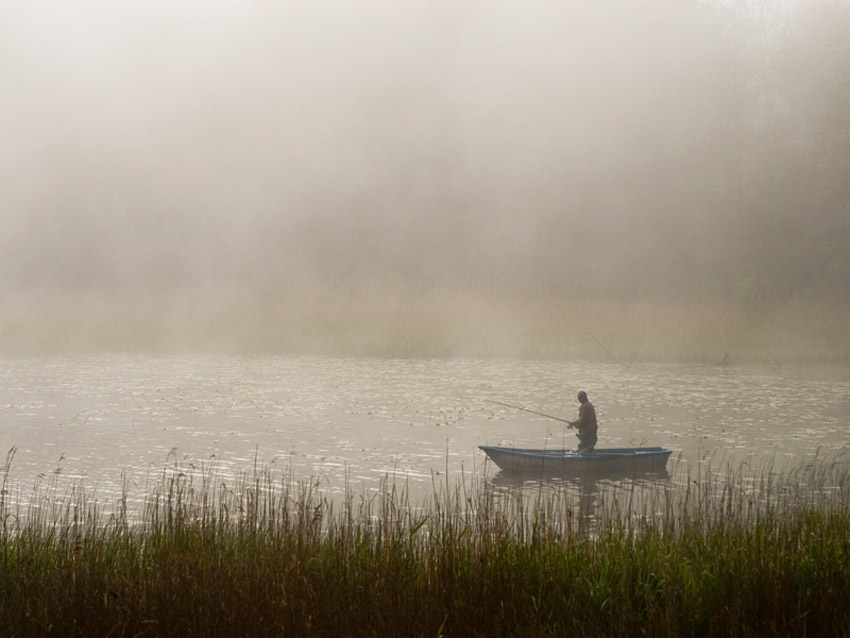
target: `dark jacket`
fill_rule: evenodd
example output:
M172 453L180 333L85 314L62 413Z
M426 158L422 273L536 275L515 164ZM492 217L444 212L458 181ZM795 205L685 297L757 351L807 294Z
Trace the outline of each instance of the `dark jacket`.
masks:
M581 404L579 410L579 419L574 423L578 430L578 434L581 436L595 434L598 428L595 409L592 403L588 400Z

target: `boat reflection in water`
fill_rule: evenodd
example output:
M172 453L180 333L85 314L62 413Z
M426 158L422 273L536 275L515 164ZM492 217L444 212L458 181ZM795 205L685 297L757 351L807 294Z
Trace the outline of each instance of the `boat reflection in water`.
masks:
M599 450L595 453L581 455L563 450L522 450L525 454L516 455L514 448L487 448L482 446L488 458L502 468L488 479L494 497L510 509L528 519L544 517L551 523L575 526L574 530L592 534L602 520L613 517L655 516L665 509L664 505L670 486L670 477L666 465L671 452L662 448L631 448ZM612 454L629 456L628 450L642 450L653 457L651 461L646 455L633 463L625 459L611 459ZM591 457L601 452L609 454L608 462L575 462L577 457Z

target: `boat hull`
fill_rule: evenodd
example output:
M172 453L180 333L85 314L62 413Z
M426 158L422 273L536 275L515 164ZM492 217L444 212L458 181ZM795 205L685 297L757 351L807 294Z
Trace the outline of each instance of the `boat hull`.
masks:
M624 448L598 448L593 452L580 454L569 450L531 449L479 446L502 471L518 473L577 474L592 472L606 473L611 472L621 473L626 472L645 473L666 471L667 462L671 454L670 450L660 447Z

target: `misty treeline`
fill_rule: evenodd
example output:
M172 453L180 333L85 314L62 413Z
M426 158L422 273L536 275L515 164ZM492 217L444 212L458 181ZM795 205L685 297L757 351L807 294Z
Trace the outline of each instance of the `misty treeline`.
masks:
M0 219L3 289L215 291L231 289L267 297L308 290L415 295L439 289L508 297L683 299L781 302L790 298L850 297L850 3L837 1L785 2L770 0L731 2L595 0L591 2L327 2L235 7L213 2L123 8L90 2L74 7L6 8L0 47L3 101Z

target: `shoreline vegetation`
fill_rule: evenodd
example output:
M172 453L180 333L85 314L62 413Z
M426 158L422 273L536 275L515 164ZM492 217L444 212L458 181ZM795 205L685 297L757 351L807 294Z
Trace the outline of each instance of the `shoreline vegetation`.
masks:
M850 333L846 329L850 305L836 300L798 300L782 303L678 303L670 301L613 301L602 299L563 300L534 298L500 301L455 293L430 294L419 297L374 294L356 295L341 292L325 295L269 296L260 301L257 296L200 292L178 296L149 291L106 295L49 291L38 295L30 293L9 300L0 316L0 352L8 356L97 352L200 352L301 354L408 357L498 357L626 362L768 365L774 367L820 364L846 366L850 363Z
M349 493L341 504L327 501L314 481L298 482L267 467L253 467L226 484L212 462L198 466L168 463L135 515L123 497L108 511L79 484L62 490L52 478L26 511L7 499L13 449L5 465L0 510L2 517L0 588L0 622L9 636L286 636L661 636L846 635L850 629L850 473L843 455L802 460L793 468L703 468L651 492L640 491L628 480L597 495L590 513L572 491L503 489L485 477L466 477L456 485L434 478L433 492L420 503L412 502L403 486L388 481L370 497Z

